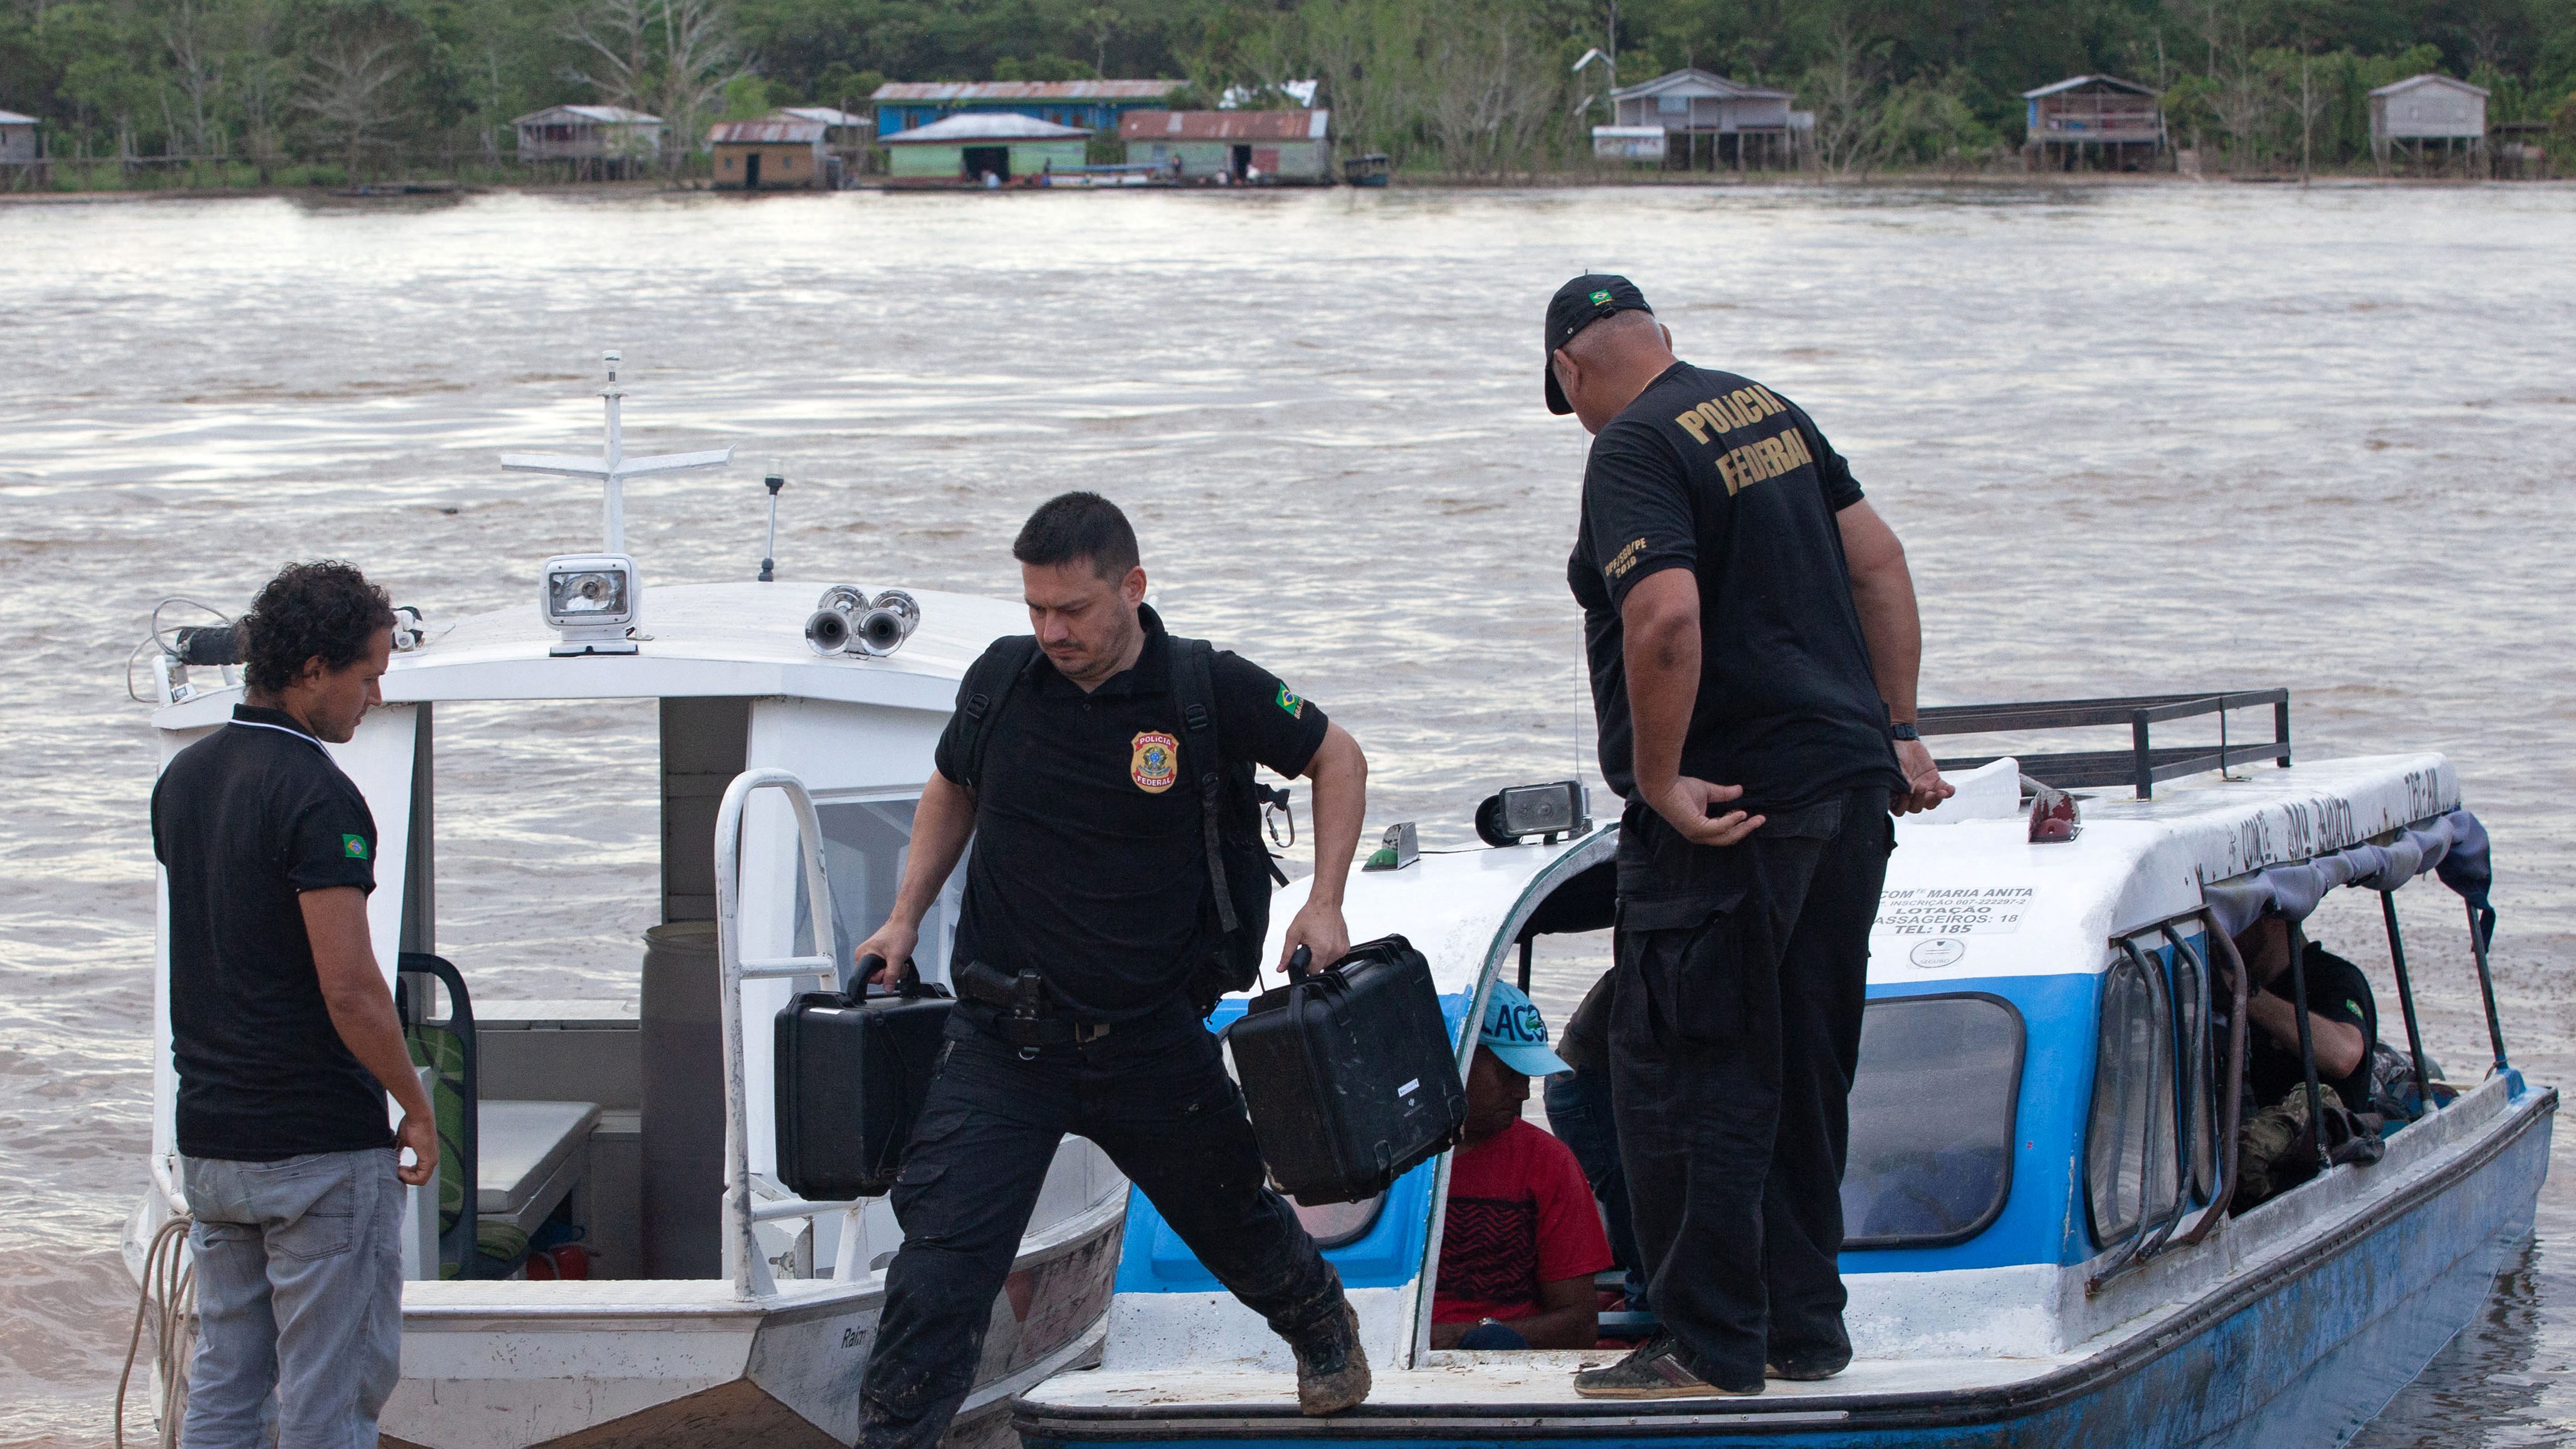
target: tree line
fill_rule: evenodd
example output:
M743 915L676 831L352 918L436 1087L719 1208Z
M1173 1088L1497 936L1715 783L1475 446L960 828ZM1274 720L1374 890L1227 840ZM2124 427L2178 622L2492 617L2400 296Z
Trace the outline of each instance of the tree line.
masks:
M2177 141L2224 165L2263 169L2307 156L2326 169L2367 159L2367 90L2418 71L2441 70L2490 89L2490 120L2549 122L2560 163L2576 162L2576 0L1454 0L0 0L0 107L38 116L57 161L114 163L125 178L154 165L190 181L290 181L419 172L511 174L514 116L566 101L618 104L664 116L678 137L700 138L710 122L795 103L864 106L883 80L1072 79L1100 75L1186 79L1183 104L1206 104L1229 88L1276 102L1288 81L1319 80L1345 150L1384 152L1398 167L1496 179L1583 165L1610 86L1690 65L1789 90L1815 115L1814 160L1830 171L1992 164L2020 141L2024 90L2073 74L2110 71L2160 88Z

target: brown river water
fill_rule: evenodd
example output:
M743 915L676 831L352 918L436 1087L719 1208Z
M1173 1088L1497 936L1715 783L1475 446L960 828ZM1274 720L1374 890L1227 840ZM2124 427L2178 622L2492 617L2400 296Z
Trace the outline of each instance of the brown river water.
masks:
M2284 684L2307 755L2440 748L2495 837L2503 1021L2518 1064L2553 1083L2576 1061L2575 667L2565 586L2576 521L2576 189L2180 185L1131 195L491 196L426 207L246 200L0 206L0 1061L0 1443L101 1444L135 1294L114 1245L145 1178L153 873L144 814L155 745L120 676L155 598L188 593L231 611L284 559L344 555L437 619L527 603L540 558L596 543L594 488L496 470L497 450L591 445L599 351L624 349L635 448L742 446L743 467L635 486L628 535L650 581L750 578L761 550L761 467L787 471L778 550L785 578L1013 593L1008 537L1033 503L1068 486L1102 488L1132 511L1168 618L1261 659L1352 728L1373 756L1371 827L1412 818L1432 846L1466 843L1472 803L1498 784L1591 771L1576 614L1562 581L1585 437L1539 401L1538 309L1559 279L1589 267L1633 275L1694 360L1746 372L1806 405L1906 541L1925 606L1929 703ZM649 706L440 711L442 944L499 997L616 990L650 918L655 839ZM2576 1147L2562 1146L2532 1247L2479 1320L2359 1441L2377 1448L2560 1443L2576 1424ZM2404 895L2434 1053L2465 1074L2485 1049L2456 903L2428 887ZM2314 928L2386 981L2375 910L2337 901ZM1561 1014L1604 953L1579 940L1543 958L1541 1001Z

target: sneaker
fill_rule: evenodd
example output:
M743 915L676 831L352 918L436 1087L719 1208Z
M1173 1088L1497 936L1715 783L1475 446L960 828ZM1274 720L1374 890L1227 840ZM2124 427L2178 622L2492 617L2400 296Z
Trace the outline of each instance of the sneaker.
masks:
M1779 1356L1765 1365L1765 1378L1787 1381L1810 1382L1828 1379L1840 1373L1848 1366L1851 1356L1847 1348L1830 1354L1796 1355Z
M1371 1389L1371 1373L1359 1335L1359 1327L1355 1311L1345 1299L1338 1312L1312 1339L1290 1342L1298 1367L1298 1394L1301 1411L1310 1416L1329 1415L1361 1404Z
M1677 1355L1677 1342L1667 1333L1651 1339L1614 1364L1602 1368L1579 1371L1574 1377L1574 1390L1583 1397L1637 1399L1759 1395L1764 1390L1760 1380L1748 1388L1724 1388L1706 1382L1682 1364Z

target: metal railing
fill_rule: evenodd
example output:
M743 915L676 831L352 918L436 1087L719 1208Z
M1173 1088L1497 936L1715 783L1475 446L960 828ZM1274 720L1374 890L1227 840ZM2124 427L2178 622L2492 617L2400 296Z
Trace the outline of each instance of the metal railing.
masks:
M763 768L737 775L722 796L715 829L715 872L726 1109L726 1183L723 1201L724 1267L739 1299L776 1294L776 1277L754 1231L759 1223L843 1214L834 1275L840 1283L854 1280L867 1262L862 1200L812 1202L792 1197L756 1202L748 1149L749 1130L744 1059L743 991L746 981L814 977L833 984L841 980L832 927L836 919L825 869L819 820L809 792L793 772ZM817 954L746 960L742 955L740 919L741 826L748 798L760 789L776 789L786 796L796 823L806 889L805 923ZM777 1185L763 1175L762 1185Z
M1923 736L1997 733L2125 725L2132 731L2130 749L2018 755L2023 775L2060 789L2131 785L2138 799L2151 799L2155 782L2267 759L2284 768L2291 764L2288 691L2269 689L1938 707L1921 709L1917 724ZM2154 724L2211 714L2218 715L2218 745L2154 746L2150 738ZM2228 710L2269 705L2273 715L2272 739L2236 745L2228 740ZM1939 759L1944 770L1975 768L2001 756L1984 755Z

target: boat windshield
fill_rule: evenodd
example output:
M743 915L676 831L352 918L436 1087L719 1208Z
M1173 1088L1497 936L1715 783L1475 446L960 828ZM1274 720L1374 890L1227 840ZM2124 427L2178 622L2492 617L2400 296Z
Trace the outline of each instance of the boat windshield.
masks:
M1868 1004L1857 1077L1850 1101L1850 1147L1842 1191L1848 1248L1929 1247L1961 1242L1981 1231L2000 1214L2009 1190L2014 1122L2023 1052L2023 1024L2017 1011L1997 997L1967 994L1884 999Z
M864 801L820 801L816 805L835 920L836 956L842 960L889 918L906 863L917 798L907 797ZM936 973L945 962L948 917L954 883L964 880L963 858L952 876L952 889L943 891L923 917L916 961L924 973ZM805 919L804 881L800 872L796 882L797 951L812 950L801 922Z

